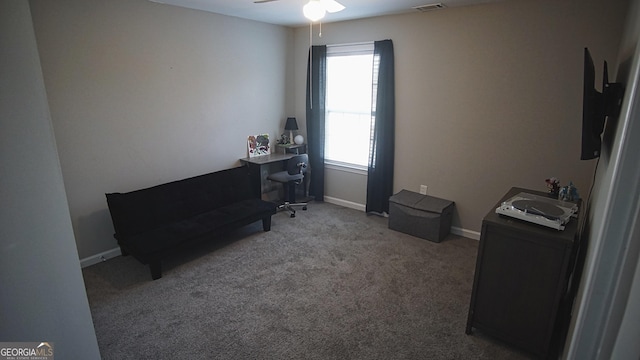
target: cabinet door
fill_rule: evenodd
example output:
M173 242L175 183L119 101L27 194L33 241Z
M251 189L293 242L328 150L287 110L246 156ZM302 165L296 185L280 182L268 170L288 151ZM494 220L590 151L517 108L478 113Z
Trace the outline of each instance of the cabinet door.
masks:
M475 303L473 310L473 326L486 331L508 342L538 354L545 355L548 350L559 300L565 256L566 243L545 239L536 238L532 235L500 226L483 224L481 251L481 264L478 274Z

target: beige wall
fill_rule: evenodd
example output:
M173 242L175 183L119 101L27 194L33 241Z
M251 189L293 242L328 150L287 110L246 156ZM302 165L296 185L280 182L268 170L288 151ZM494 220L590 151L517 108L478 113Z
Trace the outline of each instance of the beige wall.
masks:
M245 136L263 131L278 138L287 115L295 115L305 136L305 82L309 27L293 29L139 0L31 0L33 20L78 250L80 259L98 255L117 247L103 193L134 189L232 166L246 154ZM545 190L544 179L556 175L565 185L571 179L586 197L596 161L579 161L582 75L582 47L589 46L597 63L605 59L615 64L626 1L552 1L512 0L493 4L324 24L322 38L314 37L314 43L337 44L390 38L395 44L397 104L395 189L418 190L420 184L429 185L429 194L457 201L453 225L477 235L483 217L495 201L512 185ZM327 195L354 204L364 204L366 180L362 175L327 170Z
M544 179L555 175L565 185L572 180L583 196L587 197L596 161L580 161L580 134L582 107L582 65L583 47L589 47L598 65L597 77L602 77L601 62L605 59L615 65L627 1L547 1L513 0L484 5L336 23L323 24L321 39L315 30L313 44L335 44L388 39L394 41L396 80L396 147L394 189L418 190L421 184L428 185L429 194L456 201L453 226L478 233L484 215L511 186L518 186L546 191ZM297 117L304 118L306 62L310 28L300 27L295 32L295 106ZM332 179L338 174L328 170L326 196L353 194L347 201L364 204L365 199L361 191L350 191L344 188L348 181ZM359 183L366 187L366 180L360 175Z
M130 190L238 165L238 159L246 156L246 139L249 134L268 133L276 138L281 133L287 113L287 69L292 29L139 0L33 0L31 5L46 87L80 259L92 256L117 247L103 193Z

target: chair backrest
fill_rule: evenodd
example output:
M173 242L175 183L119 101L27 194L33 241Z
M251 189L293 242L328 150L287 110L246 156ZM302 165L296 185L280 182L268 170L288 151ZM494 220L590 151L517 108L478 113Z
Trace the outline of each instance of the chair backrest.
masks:
M292 157L288 160L287 165L287 170L290 175L301 174L305 174L307 170L308 164L308 154L301 154Z

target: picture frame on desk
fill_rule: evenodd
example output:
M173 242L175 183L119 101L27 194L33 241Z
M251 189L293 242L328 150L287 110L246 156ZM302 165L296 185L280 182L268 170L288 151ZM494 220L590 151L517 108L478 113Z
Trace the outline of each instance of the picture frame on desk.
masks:
M252 135L248 136L247 143L248 151L248 155L251 159L253 157L260 156L268 155L271 153L269 139L269 134L261 134L259 135Z

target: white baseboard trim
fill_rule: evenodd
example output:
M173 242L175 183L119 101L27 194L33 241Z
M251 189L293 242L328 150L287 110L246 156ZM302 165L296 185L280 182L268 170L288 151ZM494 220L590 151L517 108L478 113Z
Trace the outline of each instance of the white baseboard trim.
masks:
M366 211L366 207L365 205L336 198L328 196L324 196L324 201L330 203L348 208L349 208L365 212Z
M119 247L112 249L92 256L79 260L82 268L90 266L98 263L121 255L121 251Z
M366 207L365 205L336 198L328 196L324 196L325 202L331 203L337 205L361 211L366 211ZM462 228L451 226L451 232L452 234L476 240L480 240L480 232L469 230Z
M81 267L84 268L121 255L121 252L119 247L112 249L80 260ZM366 211L366 205L361 204L332 197L326 196L324 198L326 202L364 212ZM479 240L480 238L480 232L474 231L452 226L451 231L452 234L472 239Z
M476 240L480 240L480 232L465 229L457 227L452 226L451 229L451 233L455 235L462 236L466 238L468 238Z

